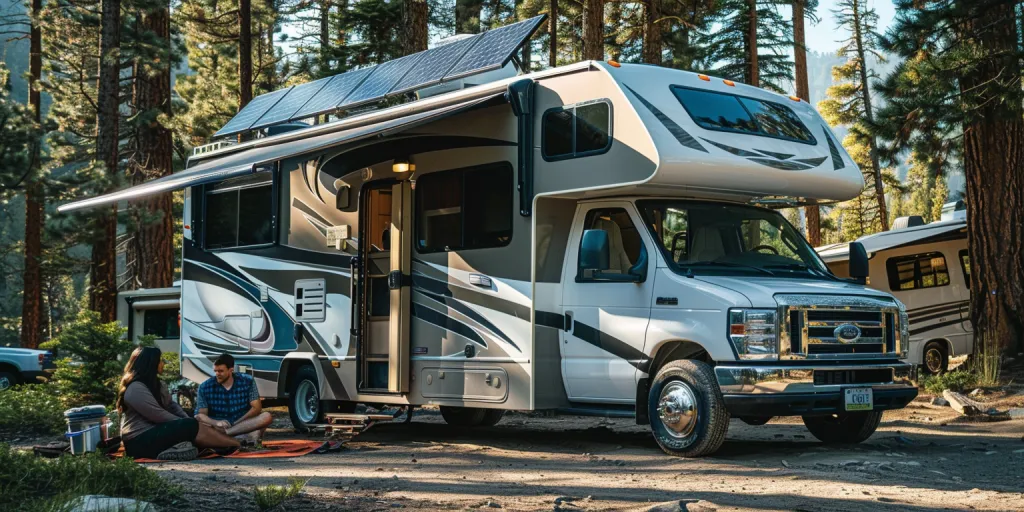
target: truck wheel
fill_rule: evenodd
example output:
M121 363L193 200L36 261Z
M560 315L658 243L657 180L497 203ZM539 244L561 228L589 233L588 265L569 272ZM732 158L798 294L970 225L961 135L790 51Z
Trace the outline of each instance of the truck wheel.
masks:
M922 368L926 374L933 375L944 373L947 371L949 361L947 348L942 342L930 342L924 348L923 363Z
M0 371L0 392L5 391L9 389L20 382L17 375L13 373L4 371Z
M827 416L803 416L803 422L814 437L826 444L856 444L868 439L875 431L879 425L882 417L882 411L874 411L870 412L845 413Z
M726 408L716 379L710 366L700 361L679 360L668 363L661 368L652 382L648 400L648 411L654 438L663 451L670 455L685 457L698 457L711 454L718 450L724 441L728 428L730 416Z
M494 426L499 423L503 416L505 411L501 409L484 409L484 416L482 420L479 425L485 427L490 427Z
M290 419L295 429L300 432L309 432L312 425L322 423L323 409L320 399L317 374L313 366L301 366L294 375L289 387L289 397L288 406Z
M440 406L440 411L443 418L447 424L460 427L473 427L483 424L487 411L486 409L464 407L448 406Z

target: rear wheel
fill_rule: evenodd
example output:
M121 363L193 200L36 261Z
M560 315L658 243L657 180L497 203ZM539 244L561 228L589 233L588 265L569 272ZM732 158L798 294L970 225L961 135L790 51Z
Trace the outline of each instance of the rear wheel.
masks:
M5 391L9 389L20 382L17 375L13 373L4 371L0 371L0 392Z
M660 447L670 455L685 457L698 457L711 454L718 450L723 443L728 429L730 415L726 409L717 381L710 366L700 361L680 360L668 363L660 369L652 382L648 400L648 412L654 437Z
M494 426L499 423L503 416L505 411L501 409L485 409L484 416L479 426L489 427Z
M882 411L834 414L829 416L803 416L803 422L814 437L827 444L856 444L868 439L875 431L879 425L882 417Z
M322 423L323 409L320 399L317 374L313 366L302 366L295 374L290 384L289 401L289 414L292 424L298 432L309 432L312 425Z
M935 375L947 372L949 360L947 347L942 342L930 342L924 347L923 362L923 368L926 373L930 375Z
M451 406L440 406L440 411L442 416L446 423L453 426L468 427L479 426L483 424L487 415L487 409ZM498 420L501 420L499 415Z

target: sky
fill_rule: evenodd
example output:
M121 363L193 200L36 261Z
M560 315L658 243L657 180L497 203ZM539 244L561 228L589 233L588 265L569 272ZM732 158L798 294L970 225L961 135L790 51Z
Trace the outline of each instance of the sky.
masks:
M820 0L817 14L821 21L816 24L807 24L806 29L807 46L810 50L822 53L833 53L841 46L837 41L846 35L837 31L836 24L832 11L836 9L837 0ZM868 6L874 8L878 16L878 32L884 33L891 24L895 15L895 9L891 0L867 0Z

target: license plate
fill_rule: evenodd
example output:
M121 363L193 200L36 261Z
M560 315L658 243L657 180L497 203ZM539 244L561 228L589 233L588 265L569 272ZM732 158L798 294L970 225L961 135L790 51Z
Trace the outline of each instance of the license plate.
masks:
M873 394L871 388L848 388L844 390L845 411L869 411L873 410Z

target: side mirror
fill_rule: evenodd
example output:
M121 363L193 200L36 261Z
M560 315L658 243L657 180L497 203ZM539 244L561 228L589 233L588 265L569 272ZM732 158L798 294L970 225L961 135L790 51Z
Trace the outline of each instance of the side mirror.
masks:
M591 270L600 271L609 269L610 265L610 253L608 232L604 230L593 229L584 231L581 244L579 259L579 266L581 270Z
M339 187L336 197L336 208L339 210L346 210L350 208L351 202L351 187L347 185Z
M866 284L866 279L869 275L869 268L868 255L862 243L858 242L851 242L849 245L849 275L860 284Z

